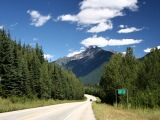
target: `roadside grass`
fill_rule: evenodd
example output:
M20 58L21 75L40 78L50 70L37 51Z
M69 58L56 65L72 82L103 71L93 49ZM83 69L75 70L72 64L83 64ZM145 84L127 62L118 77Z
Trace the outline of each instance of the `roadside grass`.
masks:
M86 99L86 98L85 96L83 100L61 100L45 99L34 99L20 98L14 97L6 99L0 97L0 113L5 112L7 112L12 111L25 109L32 108L45 106L52 105L65 103L78 102L85 101Z
M93 111L97 120L160 120L160 111L159 109L155 110L151 109L131 109L130 107L130 109L118 107L116 107L105 104L100 103L100 101L95 101L97 102L93 102L92 105Z

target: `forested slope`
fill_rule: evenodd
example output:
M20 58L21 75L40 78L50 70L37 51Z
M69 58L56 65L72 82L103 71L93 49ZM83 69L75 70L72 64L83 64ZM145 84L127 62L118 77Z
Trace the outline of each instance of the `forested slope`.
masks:
M0 30L0 96L5 98L13 96L22 97L35 98L33 97L39 98L43 98L64 99L82 99L84 95L83 85L82 84L71 71L68 71L61 68L57 65L55 64L51 64L46 60L44 58L42 47L37 44L35 48L34 48L29 45L21 45L21 42L13 41L10 36L10 32L6 33L4 30Z
M126 55L124 56L120 53L118 53L113 56L112 57L110 61L105 67L103 71L103 74L100 81L100 86L102 89L100 95L103 101L107 102L112 104L116 102L115 91L117 89L124 89L128 90L128 94L129 102L132 107L142 107L147 108L145 107L154 108L160 107L160 55L160 49L155 48L146 56L143 59L139 60L135 58L132 48L128 47L130 48L127 48ZM122 104L126 104L126 100L127 94L123 95L118 95L118 103Z

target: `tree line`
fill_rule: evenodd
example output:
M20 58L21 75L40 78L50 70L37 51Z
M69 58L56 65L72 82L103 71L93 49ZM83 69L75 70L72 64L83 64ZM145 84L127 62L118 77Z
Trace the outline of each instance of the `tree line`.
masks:
M160 54L160 50L156 48L151 50L151 52L143 58L141 59L136 59L133 53L133 49L129 46L126 51L126 55L120 54L122 53L117 53L110 58L110 62L105 65L101 79L99 84L102 89L102 90L99 94L99 95L103 101L110 104L114 104L116 101L115 95L116 89L128 89L129 103L132 107L144 107L155 108L160 106ZM126 102L126 95L118 95L118 103L121 104L125 104Z
M46 60L44 58L44 54L42 48L42 47L37 44L35 48L34 48L29 45L24 45L26 44L21 45L21 42L14 41L11 39L10 32L5 32L4 28L3 30L0 30L0 96L5 98L13 96L21 97L34 98L44 98L49 99L47 98L59 99L63 100L64 99L81 99L84 97L84 93L83 86L79 79L76 78L76 77L71 71L63 69L56 64L50 63Z

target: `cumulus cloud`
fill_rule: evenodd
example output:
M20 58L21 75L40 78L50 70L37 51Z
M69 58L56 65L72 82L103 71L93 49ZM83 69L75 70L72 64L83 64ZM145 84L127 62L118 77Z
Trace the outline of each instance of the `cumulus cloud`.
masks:
M44 54L44 58L49 60L50 59L54 57L53 55L48 54Z
M110 19L120 16L125 16L124 9L129 9L132 11L136 11L138 8L137 3L139 2L136 0L113 0L115 1L109 0L82 0L84 1L80 2L80 12L74 15L69 14L65 15L62 15L57 18L59 20L64 21L77 22L79 26L80 25L94 25L94 27L90 28L91 29L86 32L89 32L96 33L105 31L113 28L111 24L113 22L107 22L112 20ZM104 26L106 27L102 27L102 23Z
M1 25L0 28L1 31L4 27L4 25Z
M70 21L74 22L78 21L77 17L76 16L67 14L68 15L62 15L58 17L58 20L66 21Z
M116 9L121 10L125 8L128 8L133 11L137 10L138 6L135 4L137 4L137 0L113 0L115 1L107 0L84 0L80 3L81 7L79 8L84 9L90 8L94 8L96 9L101 7L102 8Z
M98 25L93 27L86 32L94 33L98 33L101 32L112 29L113 27L113 26L110 20L107 24L103 22L99 23Z
M83 52L84 50L85 52L85 48L83 47L81 47L79 51L74 51L71 49L68 51L70 52L67 56L67 57L71 57L77 54L79 54Z
M127 25L119 25L120 28L125 28L126 27L127 29Z
M51 19L51 16L49 15L45 16L41 15L38 11L32 10L28 10L27 12L31 17L31 22L32 20L31 25L34 25L35 27L39 27L44 25L47 21Z
M123 27L124 29L119 30L118 33L128 33L135 32L143 30L143 28L134 28L136 27L124 28L125 27L123 26L124 27L121 26L122 29Z
M147 53L151 52L151 50L156 48L160 49L160 46L156 46L158 47L151 48L147 48L143 51Z
M102 37L97 37L95 34L95 36L87 38L88 39L84 39L81 43L83 45L87 47L92 46L104 47L107 46L121 46L126 45L137 44L142 42L142 40L128 39L109 39Z
M100 8L96 9L88 8L90 9L85 9L83 10L77 15L78 21L80 24L87 24L89 25L94 24L98 24L102 22L106 22L112 18L119 16L123 16L123 13L118 10L114 10L106 8L107 9L104 9Z
M149 53L150 52L152 48L146 48L144 51L144 52Z

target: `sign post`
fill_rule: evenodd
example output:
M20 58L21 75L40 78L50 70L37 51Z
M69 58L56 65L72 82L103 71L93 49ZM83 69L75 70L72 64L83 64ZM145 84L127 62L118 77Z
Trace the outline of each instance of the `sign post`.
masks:
M123 95L127 94L127 107L128 105L128 90L126 89L117 89L115 90L116 100L116 106L118 106L117 103L117 92L118 94L119 95Z

